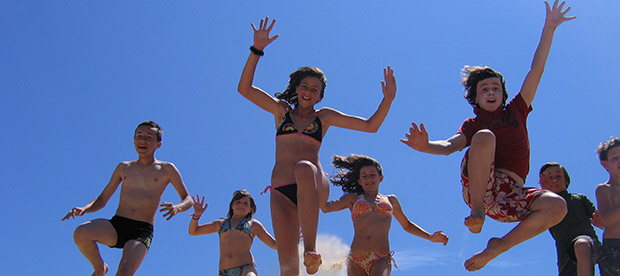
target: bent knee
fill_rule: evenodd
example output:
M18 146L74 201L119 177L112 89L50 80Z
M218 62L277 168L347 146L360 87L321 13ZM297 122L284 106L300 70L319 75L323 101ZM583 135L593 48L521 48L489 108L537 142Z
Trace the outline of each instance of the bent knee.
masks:
M487 129L483 129L481 130L480 130L474 134L471 141L472 145L477 144L490 144L495 145L496 138L493 132Z
M315 174L317 169L315 165L311 162L309 161L304 160L297 162L294 169L294 172L296 176L301 175L313 175Z
M585 255L590 255L591 253L590 242L587 240L583 238L578 238L574 243L574 248L575 254L576 256Z
M546 208L551 215L551 218L558 223L565 217L567 213L567 209L566 202L563 198L551 192L548 192L543 195L546 201Z

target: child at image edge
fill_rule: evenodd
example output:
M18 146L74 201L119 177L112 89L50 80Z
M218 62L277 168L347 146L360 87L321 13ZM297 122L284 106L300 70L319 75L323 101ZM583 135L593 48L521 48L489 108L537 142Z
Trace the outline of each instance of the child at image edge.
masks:
M602 276L620 275L620 138L615 137L604 142L596 149L602 166L606 169L609 174L609 179L606 183L600 184L596 187L596 194L598 213L604 225L603 242L599 255L599 263Z

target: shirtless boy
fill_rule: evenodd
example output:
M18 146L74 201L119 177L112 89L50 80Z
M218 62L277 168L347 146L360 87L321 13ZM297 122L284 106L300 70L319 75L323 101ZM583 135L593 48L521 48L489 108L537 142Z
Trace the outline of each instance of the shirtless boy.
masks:
M97 276L106 274L109 269L100 256L97 242L111 247L123 248L123 252L116 275L133 275L140 265L146 255L153 236L153 226L158 206L163 207L159 211L166 212L163 216L168 220L178 213L191 208L193 202L183 182L179 172L172 163L156 160L154 156L155 150L161 146L162 131L159 125L152 121L146 121L139 124L134 133L134 145L139 157L138 160L121 162L115 169L109 182L100 195L84 206L72 208L62 221L89 213L93 213L103 208L122 182L121 191L118 208L115 215L112 219L97 219L86 222L77 227L74 233L74 240L80 251L89 261L95 270L93 274ZM160 203L163 192L170 182L183 201L175 205L169 202Z
M604 142L596 149L602 166L606 169L609 174L609 179L606 183L600 184L596 187L596 196L599 214L605 227L603 234L603 244L601 248L599 259L599 263L602 276L615 275L620 275L620 138L615 137Z

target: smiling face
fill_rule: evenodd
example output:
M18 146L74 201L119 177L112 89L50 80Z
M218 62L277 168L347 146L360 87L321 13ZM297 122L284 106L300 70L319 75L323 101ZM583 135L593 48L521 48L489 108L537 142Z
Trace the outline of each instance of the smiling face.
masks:
M321 100L321 92L323 84L317 77L309 76L304 78L296 88L296 92L298 96L298 104L305 107L309 106L313 106Z
M492 112L498 109L502 105L503 101L503 93L501 80L497 77L491 77L482 80L477 83L476 88L477 93L476 98L476 104L482 109L486 111Z
M374 192L378 192L379 184L383 179L383 175L380 174L375 166L369 165L371 166L365 166L360 169L360 174L358 180L358 184L361 185L365 193Z
M140 155L152 155L156 149L161 146L161 142L158 141L157 130L156 128L145 125L140 125L136 130L134 136L134 144L136 151Z
M246 196L234 201L231 206L231 207L233 211L233 216L237 216L244 217L248 215L252 210L250 199Z
M560 167L556 166L551 166L544 170L540 175L540 179L539 181L541 188L549 190L555 193L561 192L567 189L568 183L564 171Z

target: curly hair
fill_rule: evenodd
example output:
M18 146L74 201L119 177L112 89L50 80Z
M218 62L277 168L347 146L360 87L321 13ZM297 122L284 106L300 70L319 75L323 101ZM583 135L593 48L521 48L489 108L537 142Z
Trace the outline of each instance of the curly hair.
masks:
M611 149L620 146L620 138L616 137L612 137L611 139L603 142L597 147L597 152L600 161L607 161L608 159L608 154Z
M541 167L539 171L539 175L542 175L544 171L551 167L557 167L561 169L563 171L564 177L566 181L566 187L567 189L570 184L570 177L565 167L560 164L556 162L547 162Z
M141 123L137 126L134 132L134 137L139 127L140 128L142 126L147 126L150 128L155 128L156 130L156 137L158 142L162 141L163 131L161 127L155 122L151 120L149 120Z
M275 97L288 103L291 105L296 106L298 102L298 96L296 92L296 89L300 84L303 79L307 77L315 77L319 79L322 84L322 88L320 94L320 99L323 98L326 85L326 79L325 75L321 69L314 67L305 66L299 68L294 72L290 74L289 79L289 83L284 92L279 92L275 93Z
M337 170L336 175L332 176L330 180L336 186L341 186L343 192L348 193L363 194L364 192L363 187L358 182L361 168L367 166L374 166L380 175L382 175L382 168L378 161L370 157L356 154L351 154L347 157L334 155L332 159L332 166Z
M241 189L243 190L237 190L233 193L233 197L229 204L229 210L227 216L227 218L231 218L233 214L233 212L232 205L233 205L235 201L242 199L244 197L248 197L250 201L251 212L250 212L245 216L247 219L251 219L253 215L257 210L257 208L255 204L255 202L252 196L246 189Z
M479 81L489 78L495 77L499 78L502 85L503 95L502 106L505 106L508 95L505 85L505 81L502 74L500 72L496 71L489 67L485 66L465 66L461 71L461 83L464 87L464 97L472 106L480 108L476 102L477 90L477 85Z

